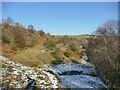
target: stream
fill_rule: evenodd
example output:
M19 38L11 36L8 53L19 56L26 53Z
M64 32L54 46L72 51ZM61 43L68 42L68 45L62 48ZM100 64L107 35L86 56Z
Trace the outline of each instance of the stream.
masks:
M69 88L73 89L78 88L94 88L98 89L100 88L108 90L109 86L107 85L105 80L104 80L99 76L98 75L95 69L95 67L85 65L73 62L66 63L62 63L57 65L53 65L53 64L42 69L38 68L34 68L23 66L22 64L13 62L14 61L9 60L9 59L2 56L0 57L4 65L4 66L9 67L7 68L1 68L0 71L0 77L2 77L3 75L4 81L4 82L8 81L8 78L12 78L9 84L9 85L13 85L18 88L18 84L20 89L22 86L23 88L23 80L25 84L26 83L26 79L28 75L31 78L36 80L37 84L40 88L50 88L50 87L54 88L58 88L58 84L57 79L58 79L60 86L60 88ZM84 54L83 59L84 63L89 63L87 59L88 59L86 54ZM10 72L9 73L7 69L9 69L10 65L12 67ZM20 80L16 79L16 77L19 77ZM23 75L20 77L18 76Z
M105 84L105 80L104 80L100 77L97 75L95 68L85 66L80 64L74 63L66 63L68 64L53 65L52 64L49 68L49 71L51 71L59 78L60 82L61 89L62 88L106 88L107 90L108 86Z
M56 75L59 80L60 84L60 87L63 88L104 88L108 90L108 85L106 85L106 81L101 78L101 77L97 75L97 73L95 69L95 67L88 67L88 66L77 63L72 62L70 63L65 63L57 65L53 65L49 66L48 70ZM88 59L88 58L86 54L84 53L82 58L86 63L88 62L89 64Z

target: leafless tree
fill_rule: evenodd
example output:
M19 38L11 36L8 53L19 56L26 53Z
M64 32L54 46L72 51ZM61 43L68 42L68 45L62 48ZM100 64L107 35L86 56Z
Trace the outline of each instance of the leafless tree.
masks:
M90 38L89 41L87 52L89 56L90 61L94 63L95 64L100 75L110 82L110 86L113 87L118 87L118 81L116 80L120 79L119 77L118 79L118 52L119 46L118 39L119 41L118 32L118 22L114 20L110 20L108 21L100 27L94 32L94 37Z
M33 30L34 30L34 26L32 25L28 25L28 29Z

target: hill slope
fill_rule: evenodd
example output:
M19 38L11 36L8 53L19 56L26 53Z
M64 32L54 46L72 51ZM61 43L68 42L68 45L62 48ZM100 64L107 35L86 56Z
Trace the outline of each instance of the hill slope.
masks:
M62 36L58 36L47 34L42 30L39 30L37 31L33 29L27 29L22 27L14 26L3 24L2 31L2 42L3 40L2 47L2 54L7 57L15 61L23 64L24 65L33 66L37 66L41 64L49 64L53 63L56 64L62 61L62 62L75 61L79 61L81 58L82 54L85 50L85 48L80 48L81 45L85 47L87 47L87 40L90 36L83 35L81 36L75 35L77 36L66 36L68 35Z

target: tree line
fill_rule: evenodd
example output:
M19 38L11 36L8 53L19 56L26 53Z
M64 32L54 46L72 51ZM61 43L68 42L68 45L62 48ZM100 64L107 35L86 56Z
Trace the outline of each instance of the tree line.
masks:
M14 50L18 49L16 48L21 48L32 47L39 42L37 41L41 39L43 38L41 37L43 37L47 34L42 30L37 30L37 31L35 30L33 25L28 25L28 27L26 28L18 22L15 22L12 18L8 17L7 19L2 19L2 40L3 44L9 44L13 49Z

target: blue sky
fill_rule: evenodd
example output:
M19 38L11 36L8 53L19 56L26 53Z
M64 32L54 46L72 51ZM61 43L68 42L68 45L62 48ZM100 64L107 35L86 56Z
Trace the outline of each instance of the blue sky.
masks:
M117 2L102 2L104 3L96 2L73 2L57 2L44 2L46 3L40 2L36 2L32 3L28 2L3 2L2 5L2 18L12 17L15 20L13 21L19 22L24 26L26 27L31 24L33 25L35 29L39 30L42 29L46 32L57 35L73 35L86 34L90 34L95 31L97 27L103 24L108 20L112 19L117 20L118 18L118 7Z

